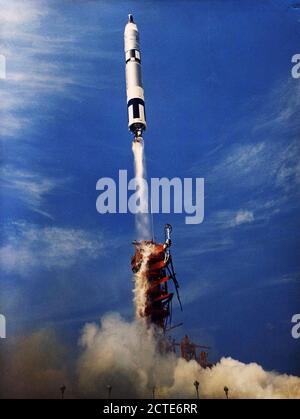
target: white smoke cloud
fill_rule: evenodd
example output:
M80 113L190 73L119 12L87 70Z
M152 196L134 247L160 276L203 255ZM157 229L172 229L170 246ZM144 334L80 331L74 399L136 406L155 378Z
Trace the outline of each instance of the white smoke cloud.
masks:
M80 343L83 348L83 353L78 363L79 383L79 389L86 394L107 397L107 385L112 385L112 397L128 398L151 397L153 385L167 386L172 384L172 371L176 362L175 356L162 356L158 353L154 336L154 331L144 327L144 322L140 321L128 322L124 321L118 314L114 313L102 318L100 327L95 324L87 324L84 328Z
M180 399L197 397L193 383L196 379L200 383L199 390L200 398L225 398L224 387L227 386L229 390L229 397L233 399L300 399L300 378L266 371L256 363L246 364L230 358L223 358L210 369L203 369L195 360L189 362L172 354L163 354L158 351L154 331L145 328L141 321L127 322L116 313L110 313L103 317L100 325L93 323L85 325L80 340L81 353L75 368L70 349L64 345L53 331L49 330L38 331L9 344L9 348L1 347L1 357L0 398L60 398L60 386L66 385L65 398L84 398L89 397L108 398L108 385L112 386L111 398L152 398L153 387L155 387L155 397Z
M192 398L196 396L193 384L196 379L200 384L199 390L201 398L225 398L224 387L229 387L229 398L258 398L262 399L283 398L300 398L300 378L266 371L256 363L246 364L230 358L222 358L212 369L204 369L194 360L188 362L181 358L176 358L174 354L163 354L159 353L153 331L146 330L140 322L129 323L123 320L116 314L109 314L102 319L100 327L95 324L86 324L80 342L84 350L78 364L79 382L80 391L91 396L107 397L107 385L112 385L112 397L124 397L151 398L154 385L156 398Z
M235 399L263 399L300 398L300 378L266 371L256 363L246 364L230 358L223 358L211 369L203 369L194 361L187 362L183 359L179 359L174 370L174 382L172 386L164 389L164 396L180 398L183 396L190 397L195 397L195 390L192 385L193 380L197 379L200 383L199 392L201 398L225 398L224 389L225 386L229 388L229 397Z

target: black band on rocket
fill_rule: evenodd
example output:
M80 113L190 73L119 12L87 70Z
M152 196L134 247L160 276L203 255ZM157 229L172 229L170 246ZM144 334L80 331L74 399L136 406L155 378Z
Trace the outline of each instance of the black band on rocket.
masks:
M130 105L131 106L133 107L133 118L140 118L140 112L139 105L142 105L144 109L145 107L144 100L143 100L139 98L134 98L129 100L127 106L129 110Z
M140 53L139 51L135 49L132 49L126 52L126 63L130 61L136 61L140 63L141 62L141 58Z

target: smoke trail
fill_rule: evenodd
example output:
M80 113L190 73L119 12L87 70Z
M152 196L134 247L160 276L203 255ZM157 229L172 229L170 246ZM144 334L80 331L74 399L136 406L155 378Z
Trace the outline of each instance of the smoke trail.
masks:
M148 193L147 186L145 181L147 176L146 173L146 169L144 153L144 146L143 141L134 141L132 144L132 149L134 156L134 161L135 177L137 182L138 188L137 193L137 197L139 201L140 212L136 215L135 219L138 236L138 240L151 240L151 226L148 208Z

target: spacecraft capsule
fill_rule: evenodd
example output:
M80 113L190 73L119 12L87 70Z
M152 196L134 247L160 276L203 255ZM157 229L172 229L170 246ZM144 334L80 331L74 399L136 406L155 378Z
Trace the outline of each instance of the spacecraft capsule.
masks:
M128 120L128 127L130 131L134 133L134 138L138 141L142 136L143 131L146 129L145 104L144 103L144 92L142 80L141 61L141 56L139 40L139 34L137 26L134 22L132 15L128 15L128 22L125 27L124 36L124 44L126 67L126 88L127 98Z

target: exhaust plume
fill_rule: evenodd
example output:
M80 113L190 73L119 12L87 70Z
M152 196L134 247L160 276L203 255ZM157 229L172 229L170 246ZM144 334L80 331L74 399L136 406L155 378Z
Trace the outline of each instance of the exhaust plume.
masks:
M140 212L136 214L135 219L137 232L138 236L138 240L151 240L151 226L148 208L148 192L145 181L147 177L146 172L146 168L144 152L144 147L143 140L138 141L134 141L132 144L132 148L134 159L135 178L138 186L137 191L137 200L139 200Z
M135 218L138 240L151 240L151 234L150 219L148 211L148 192L145 186L146 173L146 169L143 140L139 141L133 141L132 147L134 158L135 179L136 179L138 185L137 196L140 206L140 212L136 214ZM147 263L153 247L150 242L141 246L142 256L143 256L141 265L139 271L134 274L134 299L136 319L143 319L145 315L146 304L147 300L147 290L149 286L147 275Z
M142 256L143 254L142 262L139 271L134 274L134 303L135 307L136 319L145 319L145 313L147 302L147 291L149 287L149 283L147 275L147 263L150 255L153 251L153 246L150 242L141 246Z

